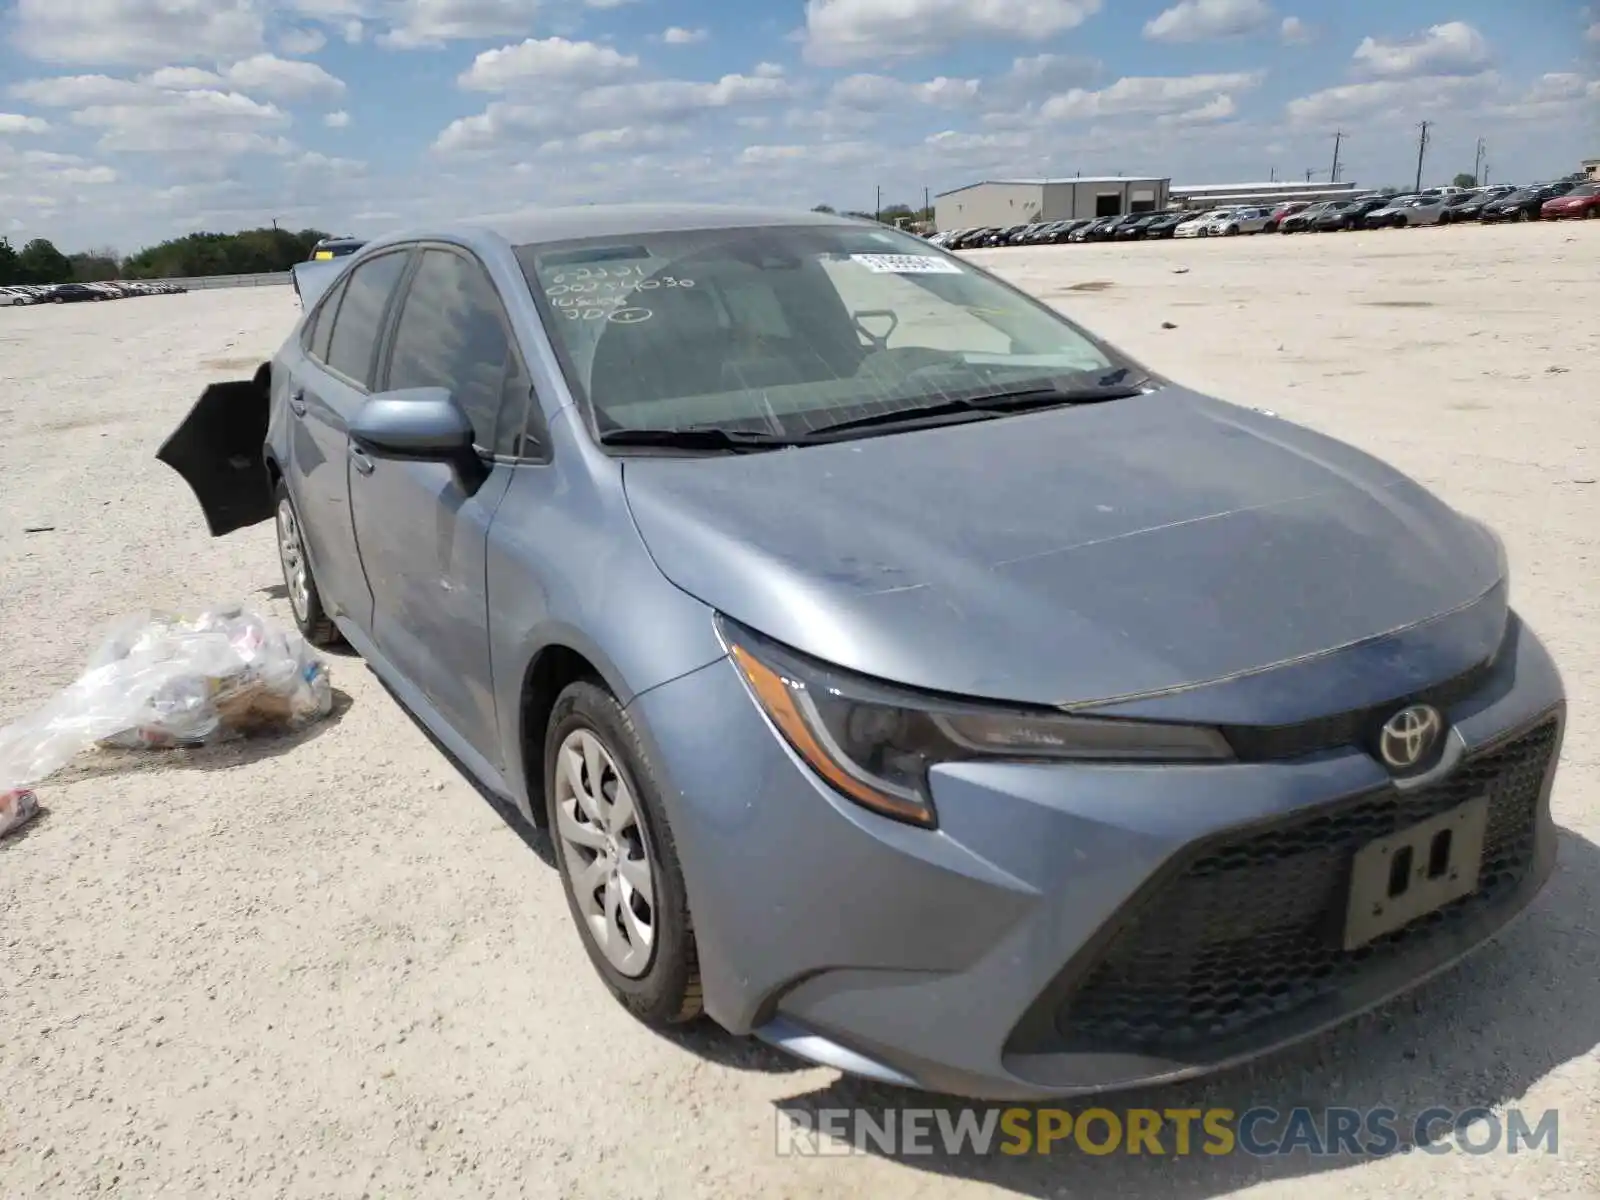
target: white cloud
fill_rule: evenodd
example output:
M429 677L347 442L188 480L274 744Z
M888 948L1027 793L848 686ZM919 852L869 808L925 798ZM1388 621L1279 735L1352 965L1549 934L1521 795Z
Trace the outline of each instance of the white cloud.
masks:
M326 46L327 38L320 30L309 28L295 28L283 31L278 37L278 46L283 53L291 55L305 55L314 54Z
M1456 109L1464 102L1490 92L1495 81L1491 73L1478 76L1457 76L1375 80L1327 88L1290 101L1286 107L1288 118L1295 126L1319 126L1341 121L1362 118L1410 122L1416 114Z
M627 126L589 131L572 138L554 139L539 145L539 153L547 155L571 154L586 155L629 153L666 146L683 140L686 131L677 127L655 125L651 126Z
M1296 16L1287 16L1282 21L1280 27L1280 38L1285 45L1303 45L1308 44L1315 40L1316 31L1302 19Z
M85 106L125 103L157 103L165 101L163 92L155 86L131 80L114 78L103 75L81 75L56 77L20 82L9 87L10 94L42 106L61 108L76 108Z
M1542 121L1561 122L1575 115L1577 108L1587 101L1600 99L1600 78L1592 81L1580 74L1569 72L1545 73L1518 96L1486 106L1485 115L1519 121Z
M857 141L805 145L793 144L750 145L742 150L739 157L742 164L761 166L788 163L804 166L856 166L881 160L884 148L873 143Z
M858 0L807 0L804 36L806 59L824 65L845 65L858 62L911 57L976 40L1047 41L1074 28L1101 9L1101 0Z
M40 118L30 116L0 112L0 136L28 133L33 134L40 134L48 132L50 128L49 123Z
M1600 21L1596 21L1587 28L1585 35L1586 40L1593 43L1600 43Z
M363 160L325 155L319 152L312 151L301 154L288 164L291 170L318 172L359 173L366 171L368 164Z
M393 16L392 26L377 39L379 45L396 49L439 48L451 41L524 34L532 28L539 0L400 0L398 12Z
M70 123L97 133L99 148L110 151L157 152L185 159L210 158L216 163L241 154L283 154L293 147L281 134L291 123L289 115L272 103L260 102L190 69L163 69L137 80L95 75L59 77L20 82L11 87L11 93L43 107L70 109Z
M1175 43L1181 43L1240 36L1260 31L1272 22L1274 14L1266 0L1181 0L1178 4L1165 10L1144 25L1142 35L1151 40Z
M996 82L1000 88L1035 94L1052 91L1063 86L1085 86L1095 81L1102 72L1102 65L1095 60L1056 54L1047 53L1016 58L1006 75Z
M979 95L980 81L976 79L953 79L942 76L925 82L911 83L880 75L856 74L837 81L829 94L833 104L849 109L866 112L877 112L908 103L918 103L945 107L969 104Z
M350 124L350 117L347 112L340 110L327 113L322 117L323 125L333 130L347 128Z
M263 19L252 0L16 0L13 42L23 53L42 61L61 64L125 64L137 66L211 60L226 61L256 53L263 46Z
M542 91L551 89L593 85L613 81L634 71L640 65L637 56L623 54L611 47L591 42L552 37L543 40L529 39L517 44L484 51L476 56L471 65L458 79L459 86L467 90L504 93L526 88Z
M224 78L215 72L195 67L183 67L175 66L162 68L141 77L140 82L158 89L178 91L215 89L223 85Z
M1214 104L1224 97L1230 98L1234 93L1258 88L1264 78L1264 72L1256 71L1173 77L1124 77L1098 92L1077 88L1052 96L1040 106L1039 116L1046 121L1075 120L1132 115L1158 115L1191 111L1198 100Z
M1190 109L1158 116L1156 120L1161 124L1182 126L1210 124L1230 119L1237 114L1237 104L1230 94L1219 94L1203 105Z
M661 35L661 40L668 45L686 45L702 43L708 39L709 35L708 31L703 28L691 29L675 26L666 29Z
M1363 38L1352 58L1365 75L1381 79L1403 79L1428 76L1473 75L1486 69L1491 59L1489 43L1477 29L1463 22L1455 21L1433 26L1421 33L1401 39L1383 40L1370 37Z
M222 73L225 82L238 90L292 103L316 99L336 98L346 92L345 84L318 65L304 61L288 60L263 53L233 64Z
M503 140L515 140L531 134L567 130L572 137L589 131L686 120L705 111L737 108L787 99L794 95L794 86L782 76L729 74L715 81L659 80L604 85L557 98L555 103L492 102L483 113L454 121L435 139L434 150L445 153L484 150Z

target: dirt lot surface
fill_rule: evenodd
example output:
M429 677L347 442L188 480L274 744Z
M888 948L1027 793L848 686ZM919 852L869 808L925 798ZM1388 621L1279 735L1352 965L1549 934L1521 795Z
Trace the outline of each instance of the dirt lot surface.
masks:
M1541 225L988 252L977 257L1162 370L1205 391L1277 411L1383 455L1503 532L1513 560L1515 600L1563 664L1573 709L1554 806L1562 830L1560 871L1529 917L1498 943L1414 996L1316 1044L1221 1080L1113 1100L1159 1108L1276 1104L1560 1108L1560 1154L1410 1154L1382 1160L1092 1157L1070 1150L1049 1158L777 1157L777 1106L927 1104L928 1099L848 1082L706 1029L672 1039L646 1032L611 1002L585 958L552 869L434 750L357 659L332 659L340 716L303 739L81 767L40 789L47 814L0 847L0 1196L227 1197L948 1197L1447 1196L1492 1199L1600 1195L1600 734L1593 717L1600 681L1600 277L1600 225ZM269 525L212 542L190 493L152 454L207 380L247 374L281 340L297 313L288 289L259 289L0 312L0 722L18 717L73 679L104 621L129 610L242 599L288 618Z

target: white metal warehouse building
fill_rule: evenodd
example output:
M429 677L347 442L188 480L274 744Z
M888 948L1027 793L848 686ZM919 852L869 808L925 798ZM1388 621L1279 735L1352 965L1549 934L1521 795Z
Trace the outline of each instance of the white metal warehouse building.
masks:
M1015 179L982 181L936 195L934 202L935 225L939 231L994 226L1004 227L1027 223L1161 210L1168 205L1169 178L1100 177L1073 177L1057 179Z

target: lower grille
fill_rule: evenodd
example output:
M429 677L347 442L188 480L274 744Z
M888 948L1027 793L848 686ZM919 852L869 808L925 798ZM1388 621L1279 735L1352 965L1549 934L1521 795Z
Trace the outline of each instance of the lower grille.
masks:
M1543 778L1557 741L1558 723L1554 719L1459 767L1447 781L1411 794L1390 789L1249 832L1232 841L1210 847L1140 906L1136 915L1118 932L1078 987L1056 1010L1056 1027L1069 1050L1181 1056L1198 1046L1235 1037L1315 1002L1454 925L1494 907L1516 889L1531 868ZM1489 819L1478 891L1351 952L1342 948L1341 935L1352 855L1366 844L1480 796L1488 796Z

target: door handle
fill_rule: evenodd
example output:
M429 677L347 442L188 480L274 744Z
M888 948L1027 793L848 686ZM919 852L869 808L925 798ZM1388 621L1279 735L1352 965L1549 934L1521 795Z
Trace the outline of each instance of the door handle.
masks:
M375 468L375 463L358 445L351 444L349 450L350 459L358 472L364 475L371 475Z
M291 394L288 402L291 410L296 416L304 416L307 410L307 406L304 397L304 389L295 389Z

